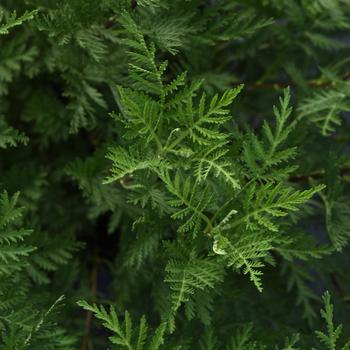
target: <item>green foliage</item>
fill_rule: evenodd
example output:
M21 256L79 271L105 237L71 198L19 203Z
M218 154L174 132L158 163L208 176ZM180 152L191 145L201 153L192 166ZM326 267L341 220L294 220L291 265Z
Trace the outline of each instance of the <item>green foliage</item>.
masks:
M192 184L190 178L185 179L183 185L181 182L181 176L179 172L176 173L174 180L171 179L169 174L167 171L165 174L161 174L161 178L169 192L176 198L169 201L169 203L172 207L179 208L172 216L173 219L184 220L185 222L179 227L178 232L191 232L194 234L198 234L203 223L211 224L207 216L203 213L209 204L211 199L208 195L208 190L205 189L199 192L195 184Z
M121 23L125 29L127 34L123 41L124 44L128 49L127 53L130 59L128 66L130 79L132 79L134 88L160 95L163 88L162 84L161 77L165 68L165 64L158 67L155 61L155 49L154 45L147 45L142 33L132 18L128 13L124 13L121 18Z
M18 193L10 197L6 192L2 192L0 200L0 275L1 279L0 284L0 343L3 349L39 349L45 344L46 349L73 349L70 347L74 342L74 338L67 335L64 330L57 326L57 324L50 319L51 314L56 307L63 299L63 297L58 298L47 310L43 311L37 308L31 299L27 301L29 282L25 271L31 263L29 259L30 254L34 254L35 248L27 244L28 238L31 234L30 230L22 229L16 227L22 215L23 209L15 207L18 200ZM49 258L54 259L53 253ZM14 285L18 285L18 288L14 289Z
M13 82L18 75L22 70L24 66L27 66L33 62L37 55L37 50L35 47L31 47L26 43L15 39L13 40L1 42L0 63L0 70L1 74L0 79L0 95L4 95L8 94L9 84Z
M320 331L316 331L316 335L320 342L324 345L325 349L334 350L338 348L342 350L350 349L350 340L342 347L337 347L337 343L342 331L342 326L335 327L333 321L333 306L330 302L330 296L328 292L326 292L323 297L324 305L324 309L321 310L321 317L325 320L327 329L327 334Z
M7 192L3 192L0 197L0 252L0 275L8 275L14 273L14 271L20 270L23 266L23 262L21 261L21 257L25 257L35 249L29 245L27 245L23 242L25 239L31 232L30 230L20 229L16 229L15 225L20 217L22 212L21 208L16 208L16 204L18 197L18 193L11 198L9 196Z
M305 101L300 109L301 113L301 117L311 117L313 122L319 125L321 132L323 136L328 136L334 132L335 132L337 126L341 125L342 120L340 115L342 111L350 111L349 107L344 100L346 99L346 95L344 93L333 90L327 92L323 92L316 94L311 98Z
M350 349L349 284L350 190L349 181L349 33L350 5L344 0L33 0L2 0L0 10L0 350L44 350L102 349L151 350L253 350ZM318 318L323 293L324 308Z
M6 148L9 146L15 146L19 143L23 143L26 144L28 140L28 138L24 135L19 132L19 131L8 125L4 118L1 118L0 121L0 147L2 148Z
M274 232L278 232L278 225L271 220L271 218L285 217L289 212L298 210L298 206L302 205L316 193L322 190L325 187L321 185L311 189L303 191L295 191L291 188L286 187L281 183L274 185L272 183L268 183L260 186L258 190L254 184L248 187L246 195L244 199L244 216L223 228L225 230L227 230L240 225L245 225L247 229L254 231L258 230L259 228L268 230Z
M214 259L206 257L198 257L194 251L190 251L178 246L174 246L167 249L168 252L176 252L176 255L172 254L173 258L168 262L165 268L166 275L164 281L169 284L171 291L171 297L172 313L174 313L178 310L182 303L188 302L192 296L201 291L208 291L208 289L214 289L219 282L223 280L223 266L217 263Z
M318 295L310 288L310 284L314 281L314 277L299 264L291 263L285 263L282 267L282 273L288 277L287 289L289 292L294 289L297 294L296 300L296 304L302 306L303 310L303 317L311 324L315 321L316 313L312 305L312 301L318 300Z
M36 10L32 11L25 11L25 13L19 17L17 15L16 11L12 12L8 17L9 18L5 18L5 23L1 24L1 20L3 19L4 15L3 11L0 7L0 35L8 34L10 29L14 27L19 26L24 22L33 19L35 15L37 12Z
M295 123L287 124L289 118L293 109L289 106L290 100L290 93L289 89L285 89L283 98L280 97L280 110L275 105L273 109L275 118L275 124L273 129L266 121L264 121L263 128L263 140L259 140L254 133L250 135L244 145L244 159L253 177L276 180L287 177L295 168L294 166L286 166L276 171L274 168L278 167L280 163L286 162L295 156L296 151L295 147L280 148L285 142L293 129Z
M214 242L213 249L214 252L219 255L223 255L228 265L236 269L243 269L243 274L248 274L251 281L252 281L259 291L262 291L261 277L262 273L259 269L264 266L262 260L272 248L272 237L265 234L265 237L258 234L251 234L242 237L233 244L230 240L223 236L217 235Z
M347 214L349 211L350 207L349 203L346 198L342 197L337 198L337 200L329 200L327 197L323 196L325 206L326 216L326 223L328 232L331 240L334 246L338 250L342 250L343 247L346 246L350 233L350 222Z
M158 329L154 331L154 334L151 338L148 334L148 327L144 316L140 319L139 326L134 330L130 315L126 310L123 322L120 321L115 309L111 306L109 312L102 306L98 307L97 305L90 305L84 301L80 301L78 304L85 309L93 312L96 317L103 322L104 326L114 334L108 338L112 344L119 345L121 349L138 350L142 350L146 349L151 350L158 350L163 343L164 342L163 337L165 329L164 325L161 325Z
M206 181L210 174L217 178L221 178L225 181L234 189L239 189L240 187L238 180L236 178L237 176L232 168L232 165L227 156L229 150L221 147L223 146L219 142L219 144L199 155L197 164L195 169L195 173L197 178L197 182ZM218 147L221 149L217 151Z

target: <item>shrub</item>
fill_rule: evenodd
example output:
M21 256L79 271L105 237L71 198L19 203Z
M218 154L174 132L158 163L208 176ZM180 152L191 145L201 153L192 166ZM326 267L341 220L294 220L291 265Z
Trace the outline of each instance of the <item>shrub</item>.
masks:
M0 204L0 349L80 349L173 350L350 349L349 266L350 210L348 157L350 96L349 54L350 4L341 0L35 0L3 0L0 6L0 145L1 151Z

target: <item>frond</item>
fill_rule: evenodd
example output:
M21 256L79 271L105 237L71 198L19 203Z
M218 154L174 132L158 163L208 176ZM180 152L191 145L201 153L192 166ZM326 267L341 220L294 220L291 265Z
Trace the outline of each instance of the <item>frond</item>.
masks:
M248 274L250 279L259 291L262 292L262 286L261 279L262 273L261 269L264 267L264 263L263 259L266 257L273 246L273 236L266 233L246 234L242 235L239 237L235 237L235 242L220 234L216 234L214 238L213 248L213 252L221 257L226 262L227 266L230 266L236 270L242 270L244 275Z
M185 85L186 81L187 72L183 72L177 76L171 81L167 84L165 85L164 92L165 96L175 93L180 87Z
M74 336L66 335L68 334L51 319L59 304L61 304L64 298L62 295L54 303L49 306L42 312L38 310L31 304L29 300L23 300L18 309L12 311L8 316L0 317L0 335L2 338L4 348L11 349L21 349L25 350L29 349L38 350L44 348L62 350L73 350L76 340Z
M126 129L125 138L130 139L138 138L145 141L148 144L154 141L159 149L161 148L161 143L158 137L158 129L163 113L160 102L154 100L147 95L130 89L119 87L118 89L123 110L123 118L121 120Z
M0 116L0 148L6 148L9 146L15 146L21 143L26 145L28 141L28 138L22 133L12 127L8 125L4 118Z
M8 34L10 29L15 28L13 27L19 26L26 21L31 20L34 18L38 11L37 10L29 11L25 11L22 15L18 17L16 11L12 12L6 19L5 23L1 24L1 22L3 18L3 14L0 8L0 35Z
M188 320L197 319L206 326L210 326L213 322L213 316L215 312L215 298L219 296L215 295L216 290L206 288L202 290L201 289L197 290L194 294L190 296L188 301L184 305L185 310L185 314Z
M17 207L16 205L18 197L18 193L11 197L4 191L0 196L0 275L5 275L13 273L15 271L19 270L25 265L21 258L28 256L34 249L33 247L25 243L24 244L25 238L31 234L30 230L15 228L22 213L22 209Z
M125 257L123 260L123 267L131 268L137 272L145 262L149 259L154 257L156 253L160 246L161 235L160 234L156 227L149 227L147 222L149 229L137 235L135 239L127 249L126 252Z
M279 218L286 216L290 212L297 211L300 206L308 201L314 195L324 189L324 185L319 185L304 191L295 190L290 187L285 187L282 182L276 185L269 183L258 187L254 184L250 185L247 190L244 202L244 215L233 222L221 228L225 231L241 225L243 225L248 229L253 231L262 228L274 232L278 232L278 224L273 221Z
M311 259L320 259L327 255L331 254L333 252L333 248L328 245L318 245L316 240L312 236L308 236L304 234L295 234L291 237L282 238L282 242L275 247L274 250L281 254L283 258L289 261L293 261L294 258L305 261Z
M347 244L350 238L350 222L348 214L350 210L350 204L348 200L344 197L340 196L334 200L328 199L326 196L322 195L322 198L325 206L326 216L326 224L329 237L332 243L336 250L341 251Z
M333 306L330 301L330 295L328 291L323 295L324 309L321 310L321 317L325 320L327 332L317 331L315 333L321 344L322 344L329 350L333 350L338 348L338 341L341 335L342 331L342 325L335 326L333 322ZM350 345L350 340L340 349L345 350L349 349Z
M101 152L97 152L90 157L83 159L77 159L69 163L65 168L65 172L71 179L77 183L83 195L88 201L89 203L94 205L94 209L96 207L96 212L104 212L110 210L116 210L116 207L121 206L121 197L117 187L113 184L103 184L103 180L106 173L106 169L107 163L104 150Z
M258 15L254 9L248 8L240 8L238 3L233 3L227 2L221 7L220 12L229 13L223 18L219 12L220 21L213 15L213 22L210 27L210 30L204 33L204 37L208 44L212 43L213 38L218 37L221 41L241 40L246 39L257 33L262 29L274 23L273 19Z
M229 115L230 110L226 107L230 106L242 89L243 85L227 91L220 97L216 94L211 100L208 107L206 105L206 96L203 92L197 112L197 119L192 121L193 112L190 104L187 105L188 118L186 122L189 128L188 133L193 142L196 142L200 144L206 144L210 141L221 141L227 137L215 128L215 126L219 126L231 119Z
M110 307L109 312L102 306L98 306L95 304L89 304L85 301L79 301L77 304L86 310L93 312L96 318L103 322L103 326L109 330L114 334L109 338L112 343L122 346L132 350L131 340L132 342L132 322L130 318L130 315L126 310L124 318L124 322L121 323L113 306ZM144 331L144 327L140 328ZM141 334L141 338L143 337Z
M264 120L263 129L263 139L261 140L253 133L249 134L243 145L243 160L249 170L251 175L256 178L270 179L280 180L287 177L289 173L296 169L295 166L288 166L280 167L280 165L295 157L296 151L295 147L285 147L284 145L288 137L296 123L288 123L292 110L289 106L290 102L290 90L285 88L283 98L279 97L280 108L274 106L273 109L275 120L274 127Z
M105 181L105 183L109 183L123 179L127 175L132 177L135 172L142 170L147 170L156 171L160 168L163 168L163 164L159 158L155 158L143 156L135 151L127 150L119 146L117 147L111 148L107 156L113 163L111 170L111 174Z
M346 112L350 111L350 106L348 102L348 87L344 85L344 88L333 88L328 90L324 90L320 92L316 92L309 98L305 99L299 107L300 118L310 118L310 120L318 126L323 136L328 136L335 132L338 126L342 125L342 112Z
M162 191L162 188L156 183L143 181L143 182L140 181L137 186L133 188L133 191L129 193L127 202L133 205L138 205L142 208L150 207L154 210L159 210L159 217L163 217L164 213L173 213L174 209L169 205L170 197L166 192Z
M300 349L296 347L297 343L299 343L300 339L300 335L298 334L294 334L290 337L286 337L284 345L282 349L280 350L298 350Z
M162 171L160 176L167 189L175 198L168 202L170 206L176 208L175 212L171 217L177 220L184 220L185 222L178 228L178 232L191 232L195 235L199 232L203 223L211 226L211 222L204 212L210 201L211 197L208 193L208 188L200 188L197 183L193 183L190 177L184 178L180 172L176 172L175 178L173 179L168 171Z
M194 171L198 182L205 182L211 173L215 178L219 178L225 182L233 189L240 189L240 185L234 170L233 169L232 163L227 154L229 150L224 148L222 143L211 148L207 151L199 154L196 160L196 166Z
M219 346L217 338L214 333L212 329L205 331L203 337L200 342L199 347L200 350L218 350L219 348Z
M162 74L166 67L166 62L158 66L155 60L155 49L154 44L148 45L145 40L143 34L135 22L129 14L125 11L120 18L120 22L126 30L126 36L122 41L125 47L127 47L130 62L129 65L129 75L133 82L133 87L138 90L149 92L159 96L162 95L163 91Z
M28 281L24 281L19 274L5 275L1 275L0 288L0 315L10 314L18 305L22 304L25 300L28 289ZM13 287L14 282L19 286L14 291ZM0 322L0 330L1 328L1 319Z
M66 108L70 113L71 120L70 121L70 133L77 133L80 128L86 128L95 124L96 120L95 117L97 108L107 109L107 104L102 93L98 90L93 81L88 81L84 73L75 69L66 70L64 77L66 82L66 87L62 95L69 99L69 102Z
M222 266L213 259L208 257L201 257L196 255L194 251L185 250L180 246L176 246L179 251L176 258L171 258L165 269L166 273L164 281L169 284L171 291L171 295L172 313L175 314L182 304L189 302L190 298L198 291L203 291L207 289L213 289L218 283L222 281L224 272Z
M190 38L197 33L200 28L200 25L193 21L194 17L193 13L189 13L182 10L177 10L177 16L175 17L170 14L165 14L164 11L155 11L150 22L146 22L144 29L145 33L149 36L159 49L166 51L173 55L177 54L182 49L186 47L191 39ZM156 28L153 24L152 18L157 20L157 25ZM166 6L165 2L162 3Z
M252 338L252 326L253 325L249 324L242 327L238 328L237 329L235 335L232 337L230 345L227 349L230 350L257 350L258 346L257 342L253 341Z
M282 265L282 274L286 276L287 280L287 291L295 290L297 296L296 299L296 305L302 307L303 311L303 317L307 320L310 325L314 322L316 315L314 308L313 302L320 300L315 292L310 288L310 284L314 279L311 274L306 271L302 266L295 261L291 262L284 261Z
M23 67L28 67L28 64L33 62L38 55L38 51L37 47L33 45L29 45L18 38L14 38L13 40L5 41L1 43L0 60L0 96L7 94L9 89L9 84L14 81L18 74L22 71Z
M128 311L125 312L123 321L120 320L115 309L111 306L108 311L102 306L98 306L95 304L89 304L85 301L79 301L77 304L86 310L93 312L96 318L103 322L104 327L113 333L113 335L109 337L111 343L122 347L128 350L158 350L164 342L165 325L163 324L156 329L153 333L153 337L148 335L148 328L145 317L141 317L138 328L134 328L130 315Z
M36 229L34 233L30 237L29 242L34 242L31 244L35 245L36 249L29 257L25 269L29 276L38 284L46 284L50 283L49 274L58 270L63 265L67 265L72 259L75 252L82 246L69 235L50 235L46 232L42 232L40 229Z
M226 122L231 119L229 107L242 89L243 85L227 91L220 97L216 94L207 104L207 98L205 93L202 94L198 107L193 107L193 98L201 83L195 82L187 88L181 90L173 97L168 102L164 107L172 109L176 107L175 111L170 110L172 119L176 121L177 125L175 137L174 141L167 143L164 147L163 152L167 152L174 151L175 147L189 139L194 145L213 146L218 143L222 144L228 136L227 133L221 132L220 127Z
M77 33L76 39L78 43L82 48L86 49L94 60L98 62L104 59L108 52L107 47L102 38L97 28L93 28L89 29L81 30Z

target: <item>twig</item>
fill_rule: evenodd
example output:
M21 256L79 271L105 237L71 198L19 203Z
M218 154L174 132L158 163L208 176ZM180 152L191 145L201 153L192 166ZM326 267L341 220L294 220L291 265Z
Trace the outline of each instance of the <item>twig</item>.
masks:
M91 288L92 302L96 301L97 290L98 270L98 258L96 257L93 262L93 264L91 272ZM85 332L82 343L82 350L88 350L89 348L89 336L92 324L92 320L93 316L92 311L87 311L85 322Z

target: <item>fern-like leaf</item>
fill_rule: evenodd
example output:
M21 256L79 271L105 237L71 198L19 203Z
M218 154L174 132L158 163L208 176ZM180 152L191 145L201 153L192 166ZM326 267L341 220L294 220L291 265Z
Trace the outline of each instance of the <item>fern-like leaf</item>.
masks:
M135 330L128 310L124 314L124 320L120 321L115 309L111 306L108 312L104 306L98 306L95 304L89 304L85 301L79 301L78 305L94 314L96 318L103 322L104 327L111 331L113 335L109 337L111 343L119 346L127 350L158 350L164 341L164 337L165 325L163 324L156 329L153 336L148 336L148 327L144 315L140 320L139 325Z
M326 215L326 220L327 230L331 241L336 250L341 251L347 244L350 238L350 222L348 214L350 210L350 204L347 198L340 196L335 200L329 200L326 196L322 195L325 207Z
M6 148L9 146L15 146L20 143L25 144L27 144L28 140L28 138L17 130L8 125L4 118L0 116L0 148Z
M16 224L22 214L23 210L17 207L16 205L18 197L18 193L11 197L4 191L0 196L0 276L10 274L17 270L19 270L23 267L24 263L21 258L30 255L28 254L34 250L34 248L24 243L26 236L30 235L31 231L29 230L16 228Z
M215 146L204 153L200 154L196 163L195 174L198 182L206 181L208 176L212 174L217 178L221 179L234 189L240 189L240 185L237 176L232 168L232 164L231 160L227 157L228 149L223 148L222 144L218 144L220 145Z
M184 179L180 172L177 172L173 180L168 170L160 173L162 181L165 183L167 190L176 198L168 201L170 206L177 208L175 212L171 217L178 220L184 220L185 222L179 227L178 232L191 232L196 235L201 229L202 223L206 223L207 225L211 226L210 220L204 212L210 201L211 197L208 193L208 188L200 188L198 184L192 182L190 176Z
M141 170L157 170L157 168L162 167L161 159L157 158L152 158L143 156L134 152L129 151L121 147L114 147L116 148L111 148L107 156L113 163L111 170L111 174L105 181L105 183L109 183L123 179L123 177L127 176L133 176L134 173Z
M287 280L287 291L295 290L297 296L296 299L296 305L303 309L303 317L307 320L310 325L315 321L316 313L314 309L313 302L318 301L319 299L315 292L310 288L310 284L314 280L311 274L306 271L302 266L294 261L290 262L285 261L282 265L282 274L286 276Z
M206 257L200 257L193 251L182 250L182 254L177 253L178 258L172 258L168 263L165 269L166 273L165 282L170 285L171 293L172 312L174 313L178 310L182 303L188 302L190 297L198 290L213 289L223 278L223 270L221 265L217 263L214 259ZM176 248L181 251L182 247L179 246Z
M228 136L218 130L219 126L231 119L229 112L228 105L229 107L240 92L242 91L243 85L227 91L220 97L216 94L210 101L208 106L206 106L206 96L204 93L200 100L198 109L194 112L192 105L192 101L189 101L186 106L186 110L184 122L188 129L184 133L190 137L193 142L203 145L209 144L212 142L221 142ZM193 118L194 114L198 117ZM184 137L182 134L180 137Z
M342 123L341 113L350 111L350 106L348 102L348 86L343 89L332 89L314 93L313 96L303 101L299 108L300 118L308 118L318 126L323 136L328 136L335 132L336 128Z
M263 259L273 247L272 245L273 237L267 233L261 234L249 234L239 237L233 242L226 237L220 234L216 234L214 238L213 248L213 252L223 258L227 265L232 267L238 270L242 270L244 275L248 274L250 279L259 291L262 291L261 277L262 273L261 269L264 265Z
M278 167L295 156L296 149L293 147L282 147L286 141L288 136L295 126L293 123L288 124L292 110L289 106L290 102L290 89L284 90L284 96L279 98L280 108L274 106L273 109L275 119L275 123L274 127L265 121L263 125L263 139L261 140L253 133L248 134L248 139L244 141L243 152L243 159L253 177L260 178L275 179L279 180L285 177L296 168L293 166L285 166L282 168Z
M155 46L152 44L147 44L141 31L131 16L125 12L120 18L120 22L126 30L126 36L123 40L124 46L128 48L128 53L130 61L129 66L129 75L133 82L133 87L136 89L153 93L157 95L162 95L163 91L162 75L166 65L165 61L162 65L158 66L155 61Z
M335 327L333 321L333 306L330 301L330 295L327 291L323 296L324 305L324 309L321 310L321 317L325 320L326 324L327 332L325 333L321 331L315 331L316 335L320 342L329 350L336 350L338 341L342 332L342 325ZM340 349L342 350L346 350L350 348L350 340Z
M295 190L289 187L285 187L282 182L276 185L268 183L259 187L253 184L247 189L246 196L244 202L244 216L223 227L223 230L227 230L244 224L246 228L254 231L259 228L263 228L273 232L278 232L278 224L274 222L274 219L286 216L291 211L297 211L299 206L303 205L305 203L315 194L321 191L324 187L323 185L319 185L313 188L303 191Z
M34 11L25 11L22 15L18 17L16 11L12 12L10 16L7 18L6 23L2 24L0 23L0 35L8 34L10 29L14 28L14 27L22 25L23 22L33 19L35 15L36 15L38 11L36 10L32 10ZM1 15L3 15L0 11L0 22L3 16Z

